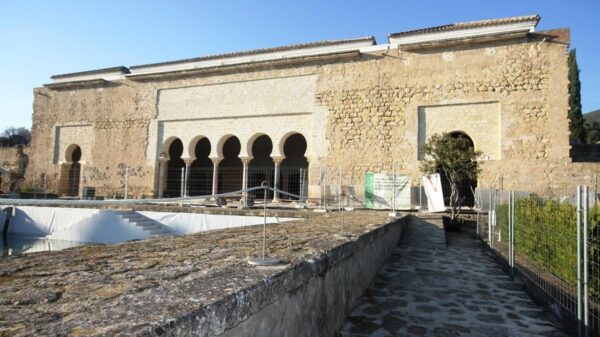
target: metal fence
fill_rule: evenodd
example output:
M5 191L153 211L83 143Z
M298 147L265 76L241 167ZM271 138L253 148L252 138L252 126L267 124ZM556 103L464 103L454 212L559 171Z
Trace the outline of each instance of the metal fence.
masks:
M179 167L167 169L166 184L163 196L169 198L189 196L211 195L213 186L213 168L207 167ZM308 172L306 168L296 167L279 167L277 183L279 189L288 193L277 195L278 199L287 200L297 200L308 196ZM219 167L217 171L217 193L226 193L243 190L243 166L235 167ZM247 188L259 186L264 182L269 186L275 186L275 167L257 167L249 166L247 174ZM263 198L263 190L256 190L248 193L256 198ZM274 199L275 193L269 190L266 195L268 199Z
M477 209L477 234L504 264L512 275L522 280L528 291L536 298L546 303L551 310L574 330L578 330L580 336L597 336L600 332L600 228L600 208L596 202L596 195L584 186L573 189L573 194L553 197L540 197L531 193L519 191L479 190L475 193Z

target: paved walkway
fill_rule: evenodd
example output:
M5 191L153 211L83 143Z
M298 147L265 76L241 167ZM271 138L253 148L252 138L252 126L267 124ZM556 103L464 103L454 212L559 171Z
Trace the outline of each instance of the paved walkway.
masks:
M533 302L517 283L513 282L499 267L478 242L465 233L450 234L448 238L448 247L442 227L422 219L414 219L405 229L401 242L361 299L338 333L338 336L453 336L567 336L551 323L552 316Z

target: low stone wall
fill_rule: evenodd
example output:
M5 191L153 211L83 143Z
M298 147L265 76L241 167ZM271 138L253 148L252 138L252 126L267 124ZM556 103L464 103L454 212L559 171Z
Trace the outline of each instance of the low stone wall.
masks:
M287 261L287 265L279 267L252 267L245 260L260 253L262 226L257 226L214 231L190 236L160 238L108 246L87 246L64 251L0 259L0 335L15 336L45 335L106 336L332 336L397 244L406 217L391 223L384 213L356 212L349 216L326 214L309 219L268 226L268 255ZM334 236L341 230L342 220L346 231L354 236L351 240Z

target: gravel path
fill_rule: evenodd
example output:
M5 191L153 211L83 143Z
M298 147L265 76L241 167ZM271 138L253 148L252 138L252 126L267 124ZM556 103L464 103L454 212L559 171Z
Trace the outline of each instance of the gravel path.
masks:
M450 234L447 245L443 230L435 221L415 218L405 229L402 240L391 257L376 277L373 284L366 292L339 331L338 336L538 336L568 336L551 322L552 316L534 303L517 283L513 282L499 267L478 242L465 233Z

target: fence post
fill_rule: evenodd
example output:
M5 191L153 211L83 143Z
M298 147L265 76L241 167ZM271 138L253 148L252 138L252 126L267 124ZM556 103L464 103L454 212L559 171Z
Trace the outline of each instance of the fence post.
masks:
M393 184L392 190L393 192L392 197L392 214L393 212L395 217L396 209L396 164L394 161L392 164L393 168L392 169L393 180Z
M488 212L488 244L491 248L492 246L492 200L492 194L490 191L489 195Z
M581 186L577 186L577 209L576 213L577 223L577 309L578 331L578 336L581 337L583 336L583 323L582 314L583 310L582 305L582 270L581 265L582 261L581 252L581 207Z
M508 194L508 247L508 258L509 266L511 269L511 276L513 275L512 262L511 258L512 254L511 252L512 250L511 242L512 242L511 230L512 226L512 191L509 191Z
M349 189L348 187L349 197L349 206L351 210L354 210L354 200L355 196L354 183L354 171L352 171L350 178ZM352 188L352 195L350 195L350 185Z
M515 222L516 214L516 203L515 192L513 189L512 194L512 229L511 240L512 238L511 245L511 258L512 262L513 272L514 274L515 255L514 250L515 252L515 230L516 220Z
M324 180L324 173L322 163L320 165L320 180L319 184L320 188L320 208L322 209L324 206L324 188L323 184Z
M341 199L342 193L342 183L343 167L341 164L339 168L339 173L338 200L338 211L341 212L342 210L342 197Z
M584 336L587 337L589 334L589 321L588 323L589 315L588 286L588 271L589 267L588 250L588 220L589 204L588 187L587 185L583 187L583 243L583 268L584 273L583 286L583 292L584 310L583 314L584 322Z
M124 199L127 200L128 198L128 187L129 171L129 167L127 167L125 168L124 187Z
M419 212L422 212L422 180L422 176L419 180Z
M299 181L300 179L299 186L300 186L299 191L300 200L299 201L300 203L304 203L306 199L305 196L305 189L306 179L305 175L307 171L304 169L300 168L299 173Z

